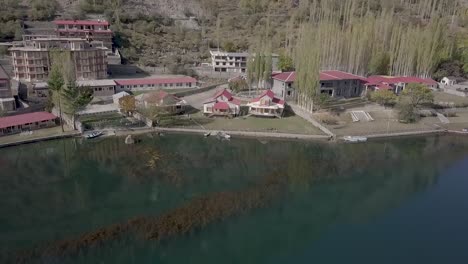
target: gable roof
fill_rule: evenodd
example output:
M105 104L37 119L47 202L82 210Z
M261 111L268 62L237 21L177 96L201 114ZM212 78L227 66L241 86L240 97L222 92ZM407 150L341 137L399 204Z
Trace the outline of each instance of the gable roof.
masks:
M332 70L330 71L321 71L319 74L319 80L322 81L343 80L357 80L366 81L366 78L356 75L341 71ZM290 83L295 82L296 78L296 73L297 72L294 71L290 72L285 72L273 75L272 78L283 82Z
M240 105L241 103L241 101L233 97L231 93L227 89L223 89L223 90L218 91L213 95L212 99L211 99L206 102L205 103L217 102L219 97L223 96L226 97L226 98L228 102L236 105Z
M158 91L147 93L140 96L142 97L139 96L138 100L141 100L151 104L153 103L158 104L162 102L164 104L171 103L171 102L175 103L183 101L181 99L172 94L170 94L162 90L158 90Z
M252 103L260 101L261 99L265 97L269 97L272 101L272 102L277 104L284 105L285 103L285 101L278 98L275 95L271 90L266 90L258 97L251 100Z
M372 76L368 77L368 85L374 85L383 84L381 83L392 85L390 84L407 83L417 83L429 85L435 85L438 83L437 82L429 78L410 77L408 76L389 76L375 75L377 76Z
M28 123L32 123L45 121L52 120L57 118L56 116L50 113L46 112L35 112L31 113L12 116L9 116L0 118L0 129L14 126L23 125Z

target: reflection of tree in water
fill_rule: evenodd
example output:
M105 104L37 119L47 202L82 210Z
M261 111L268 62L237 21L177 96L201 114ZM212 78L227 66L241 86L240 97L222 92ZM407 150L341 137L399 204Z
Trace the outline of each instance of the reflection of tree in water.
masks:
M187 204L154 218L139 217L140 221L130 220L123 224L113 225L84 235L77 239L65 240L46 248L57 250L57 244L70 250L85 249L90 245L119 238L131 228L127 224L138 226L137 230L145 237L169 238L176 235L185 234L190 230L203 228L207 224L254 209L265 206L272 197L282 193L277 191L266 194L264 190L273 186L282 186L288 191L287 200L273 204L273 208L280 209L268 211L261 215L253 228L263 241L267 241L273 251L276 246L296 248L319 234L332 223L343 221L365 221L390 208L397 206L414 193L425 190L436 182L439 171L466 152L467 142L453 137L440 138L397 140L386 143L372 143L360 145L325 145L283 142L276 142L267 145L255 144L248 140L236 142L231 145L210 144L183 138L155 146L145 144L129 146L112 143L109 150L96 153L90 152L89 156L113 165L115 170L124 173L137 182L144 183L148 177L160 177L164 174L154 174L172 168L179 171L187 168L196 169L204 166L217 171L222 171L237 166L248 172L247 177L256 177L256 187L246 187L242 190L233 192L221 192L192 199ZM259 174L265 167L274 172L275 177L262 178L268 173ZM275 218L275 227L257 224ZM244 240L245 251L255 250L255 246ZM195 182L188 174L184 177L183 184ZM151 157L155 157L154 168L148 166ZM174 158L166 159L167 155L178 155ZM156 231L167 227L166 231ZM116 161L121 161L121 164L115 165ZM194 217L200 222L193 222ZM43 254L43 246L39 253ZM251 165L258 163L258 167Z

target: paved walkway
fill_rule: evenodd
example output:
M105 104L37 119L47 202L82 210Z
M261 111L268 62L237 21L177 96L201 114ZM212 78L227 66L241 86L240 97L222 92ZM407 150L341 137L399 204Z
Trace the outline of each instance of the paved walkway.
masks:
M335 136L336 135L329 130L329 129L322 125L312 117L310 113L304 110L297 105L293 103L288 103L291 107L295 114L301 117L312 124L313 125L318 128L323 132L329 136L334 138Z
M441 122L441 123L445 124L449 124L450 122L450 121L447 117L440 113L437 113L437 116Z

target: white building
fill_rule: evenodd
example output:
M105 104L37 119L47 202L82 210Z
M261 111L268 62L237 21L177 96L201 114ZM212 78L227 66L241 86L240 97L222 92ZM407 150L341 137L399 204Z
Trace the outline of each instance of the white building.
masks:
M220 51L210 51L213 70L216 72L230 72L245 73L247 70L247 63L249 55L248 53L236 53Z

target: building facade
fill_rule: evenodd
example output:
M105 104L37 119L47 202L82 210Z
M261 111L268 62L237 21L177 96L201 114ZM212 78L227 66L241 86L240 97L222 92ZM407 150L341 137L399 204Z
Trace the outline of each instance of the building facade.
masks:
M386 90L390 90L397 94L399 94L405 89L407 85L412 84L422 84L432 89L436 89L438 86L437 82L429 78L425 78L402 76L371 76L367 78L366 91L372 91L385 89Z
M174 95L173 95L161 90L157 91L139 95L135 97L136 103L137 108L141 108L146 109L153 107L155 107L163 111L168 114L174 115L175 114L179 114L183 113L186 109L187 103L183 100Z
M34 130L56 126L56 122L57 117L51 113L45 112L35 112L31 113L4 117L0 118L0 136L8 135Z
M77 80L87 80L102 79L107 77L107 67L106 54L107 48L103 47L102 42L94 42L90 43L83 39L59 38L37 38L29 41L25 41L23 47L16 47L10 48L12 59L12 63L14 70L14 79L20 81L32 82L43 81L47 79L51 65L51 51L59 51L68 52L75 71Z
M187 76L173 76L175 77L153 78L141 78L135 79L115 80L116 84L116 92L125 91L142 91L155 90L166 89L164 90L173 89L182 89L197 88L197 79Z
M249 114L251 115L265 117L276 117L280 118L283 116L283 112L285 108L285 101L279 98L270 90L267 90L258 97L253 99L248 105L249 109Z
M93 92L93 97L111 97L115 94L116 84L114 80L105 79L103 80L86 80L76 81L76 84L80 87L85 87L90 88ZM48 97L49 92L48 91L48 82L38 82L33 84L33 92L36 96L41 97Z
M102 20L54 20L55 30L57 37L66 38L80 38L85 39L89 41L102 41L105 47L112 51L112 33L109 22Z
M321 94L326 94L333 98L349 98L362 96L364 92L364 85L367 80L363 77L340 71L321 71L319 75L319 85ZM295 99L296 93L294 86L294 83L296 79L296 72L284 72L279 74L273 75L273 85L272 90L275 94L275 95L284 100L290 100Z
M11 88L10 78L3 67L0 64L0 111L14 111L16 108L16 103L12 93Z
M249 53L235 53L219 51L210 51L212 67L215 72L226 72L247 73L247 62L249 57Z

